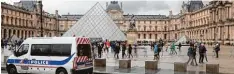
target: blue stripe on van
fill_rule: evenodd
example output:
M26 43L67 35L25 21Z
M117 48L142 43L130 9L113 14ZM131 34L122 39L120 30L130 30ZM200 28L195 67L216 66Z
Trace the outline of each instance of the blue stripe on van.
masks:
M53 60L33 60L35 61L30 60L16 59L9 59L8 58L7 63L16 64L20 64L18 63L23 64L32 64L45 65L63 65L67 63L67 62L71 60L71 59L74 55L75 53L72 54L72 55L67 58L63 60L59 61L55 60L57 61Z

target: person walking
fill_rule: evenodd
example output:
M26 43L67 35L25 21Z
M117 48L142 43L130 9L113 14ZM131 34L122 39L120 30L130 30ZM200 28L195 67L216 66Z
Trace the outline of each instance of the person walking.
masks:
M216 58L218 58L219 57L220 45L218 42L215 47Z
M135 57L138 57L137 50L137 44L133 44L134 46L134 53Z
M186 63L187 65L192 61L193 57L193 51L194 47L192 43L191 43L189 48L188 49L187 55L189 58L187 62Z
M98 58L101 58L102 53L102 49L103 47L101 43L102 42L99 42L98 47Z
M206 48L203 43L199 46L199 55L200 55L199 59L199 63L203 63L203 60L205 55L204 55L207 50L206 49Z
M129 59L131 55L133 59L132 51L132 47L131 44L129 44L128 49L128 53Z
M196 66L198 65L196 59L196 51L197 47L194 46L193 50L192 51L192 57L193 57L192 61L192 65L194 65L194 61Z
M159 56L158 51L158 46L156 42L154 45L154 60L159 59L158 56Z
M122 57L123 59L125 55L126 56L125 52L126 48L126 44L127 43L123 42L122 47Z
M117 59L119 59L119 55L120 47L119 43L116 43L116 53Z
M177 54L177 53L175 49L175 43L173 42L171 46L171 54Z

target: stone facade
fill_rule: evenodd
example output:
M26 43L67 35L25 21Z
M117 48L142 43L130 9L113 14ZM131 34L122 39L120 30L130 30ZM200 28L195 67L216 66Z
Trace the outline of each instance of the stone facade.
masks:
M40 5L37 1L36 7L32 10L27 9L16 5L12 5L2 2L1 3L1 38L9 38L14 35L15 35L19 38L21 38L25 39L29 37L41 36L40 35L41 31L40 18L40 10L39 5ZM50 14L46 12L43 11L43 33L45 36L49 36L49 37L53 36L57 36L59 30L58 29L57 23L58 21L58 15L57 10L55 13L57 14ZM20 4L21 3L17 4L20 5Z
M175 15L170 10L168 16L164 15L134 15L135 19L136 26L137 32L137 41L156 41L160 39L164 39L166 41L173 41L185 35L186 36L191 39L194 40L207 43L211 43L217 41L223 44L234 43L234 1L211 1L209 4L205 5L200 1L194 1L192 0L187 3L183 2L182 7L179 14ZM8 38L14 34L21 38L25 38L40 35L40 19L38 3L35 8L25 9L21 7L20 3L16 3L18 6L6 4L7 3L1 3L2 17L1 38ZM45 12L43 18L44 34L48 36L60 36L76 23L83 15L71 14L62 15L58 15L58 11L56 11L55 14L49 14ZM122 9L122 3L118 3L117 1L111 1L110 4L106 3L106 12L112 17L114 21L121 30L126 33L129 27L130 22L129 21L133 14L128 14L126 15ZM30 6L24 6L28 8Z

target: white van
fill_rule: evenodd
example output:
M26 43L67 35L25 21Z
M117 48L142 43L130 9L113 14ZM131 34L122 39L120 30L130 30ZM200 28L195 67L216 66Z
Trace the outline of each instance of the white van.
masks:
M92 74L93 70L93 64L92 59L91 46L89 38L81 37L37 37L33 38L29 38L24 41L19 48L15 50L14 55L9 56L7 60L7 65L6 63L7 70L9 74L26 73L30 73L51 74L73 74L79 72L77 73L86 74Z

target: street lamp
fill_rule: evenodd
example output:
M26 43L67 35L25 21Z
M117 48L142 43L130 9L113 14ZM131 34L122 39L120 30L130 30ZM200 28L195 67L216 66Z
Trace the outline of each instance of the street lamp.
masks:
M42 22L43 24L42 20L42 16L43 12L42 9L43 5L42 7L42 1L40 0L39 2L40 6L39 4L40 8L40 18L41 24L40 22L41 26L41 37L43 37L43 26Z

